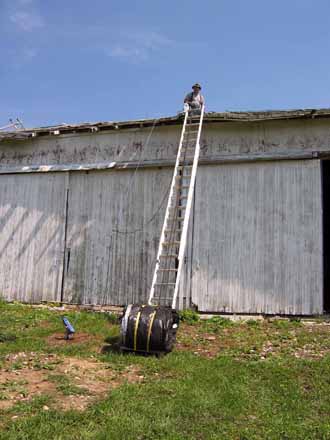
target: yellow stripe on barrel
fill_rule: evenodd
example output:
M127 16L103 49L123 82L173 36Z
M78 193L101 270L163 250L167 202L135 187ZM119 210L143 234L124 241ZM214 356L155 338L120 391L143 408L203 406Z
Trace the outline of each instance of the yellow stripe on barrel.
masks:
M134 336L134 351L136 351L137 347L137 334L139 322L140 321L141 311L139 311L137 315L136 322L135 321Z
M147 339L147 352L151 351L150 350L150 340L152 327L156 313L156 311L154 311L150 316L150 320L149 325Z

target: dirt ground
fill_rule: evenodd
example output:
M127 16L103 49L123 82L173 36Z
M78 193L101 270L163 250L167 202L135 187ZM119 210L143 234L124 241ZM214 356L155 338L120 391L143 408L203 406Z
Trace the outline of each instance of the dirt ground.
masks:
M51 346L66 346L71 344L76 345L74 344L79 344L86 343L91 341L95 342L98 338L94 336L87 333L81 333L75 334L73 339L68 339L70 340L65 339L63 332L61 333L55 333L48 337L47 340L47 344Z
M91 359L83 359L72 357L63 357L56 355L43 355L31 352L23 352L16 354L8 355L0 376L0 409L7 409L19 402L27 402L34 397L44 395L52 396L53 407L65 410L69 409L84 410L88 404L106 394L111 390L126 382L131 383L142 381L144 377L140 375L136 366L130 365L120 372L112 370L108 364ZM45 406L45 410L50 409Z
M212 327L209 330L207 327L181 324L176 343L175 350L180 351L188 351L193 353L198 356L209 358L213 358L223 354L229 354L238 360L247 359L264 360L271 357L276 357L286 355L294 356L295 358L314 359L320 359L330 354L330 324L327 322L319 322L307 321L296 327L276 328L271 322L257 323L257 327L247 325L243 328L238 326L231 326L219 329ZM284 320L283 325L287 324Z

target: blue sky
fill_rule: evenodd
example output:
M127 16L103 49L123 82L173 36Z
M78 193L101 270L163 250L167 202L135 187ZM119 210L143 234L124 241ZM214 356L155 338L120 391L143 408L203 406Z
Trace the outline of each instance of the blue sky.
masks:
M209 111L308 108L330 107L329 73L330 69L330 0L278 0L273 2L266 0L166 0L115 1L111 0L0 0L0 126L5 124L9 117L21 117L27 127L61 123L74 123L83 121L124 120L174 114L180 109L183 96L195 81L201 82Z

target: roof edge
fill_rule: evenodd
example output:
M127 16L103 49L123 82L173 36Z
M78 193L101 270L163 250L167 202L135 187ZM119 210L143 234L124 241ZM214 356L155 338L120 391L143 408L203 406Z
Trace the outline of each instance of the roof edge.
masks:
M147 119L124 121L115 122L115 121L94 122L94 123L65 124L35 128L21 130L9 132L0 132L0 141L16 141L43 136L52 136L75 133L92 133L122 129L139 128L149 127L154 125L157 126L176 125L181 124L183 117L182 113L175 116L163 117L155 119ZM227 122L257 122L274 120L330 118L330 108L323 108L321 109L306 109L284 110L245 111L243 112L205 112L204 123Z

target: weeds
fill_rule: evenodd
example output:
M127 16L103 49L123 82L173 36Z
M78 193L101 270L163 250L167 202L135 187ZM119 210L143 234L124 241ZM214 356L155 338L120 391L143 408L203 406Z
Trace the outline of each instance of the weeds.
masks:
M109 312L111 313L106 313L106 317L109 323L112 324L117 324L119 323L119 319L117 315L113 313Z
M179 313L180 319L181 321L191 325L198 323L200 320L199 314L196 312L192 310L187 309L180 312Z
M48 375L48 380L51 382L55 383L56 385L57 390L61 392L64 396L75 395L84 395L88 394L88 390L87 389L83 387L77 386L71 382L69 378L63 374L50 374L52 375Z
M202 325L205 329L206 331L211 332L217 333L220 332L223 328L227 328L235 326L235 323L229 319L218 316L215 316L210 319L203 321Z

